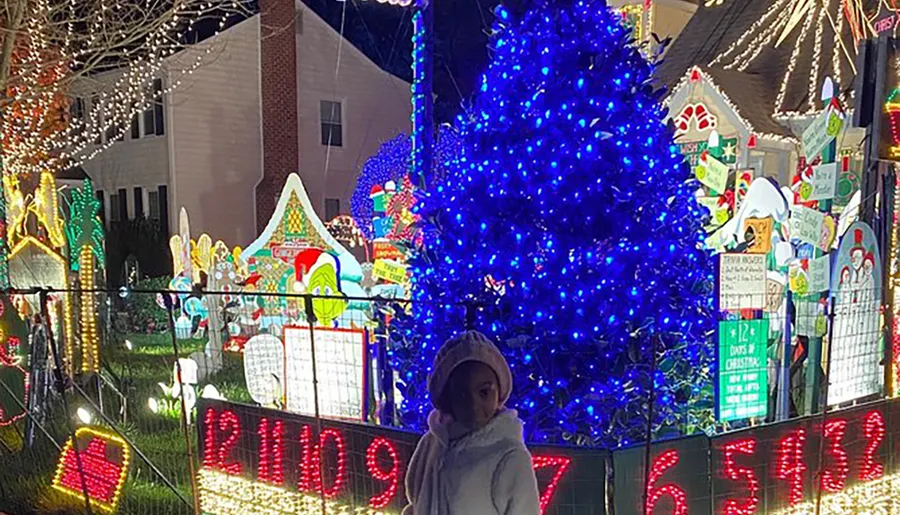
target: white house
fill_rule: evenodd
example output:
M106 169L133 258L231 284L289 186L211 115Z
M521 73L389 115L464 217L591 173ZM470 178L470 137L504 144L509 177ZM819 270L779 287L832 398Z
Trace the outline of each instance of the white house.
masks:
M410 84L383 71L304 4L262 0L260 14L247 19L192 48L169 58L164 67L173 77L200 52L213 48L202 64L146 112L136 118L123 138L83 166L103 199L106 223L142 216L159 220L165 234L177 231L177 211L184 206L190 214L192 233L204 232L231 245L248 245L269 217L287 176L294 171L300 175L315 209L324 220L348 211L358 168L385 141L410 128ZM170 89L168 76L153 84L161 92Z

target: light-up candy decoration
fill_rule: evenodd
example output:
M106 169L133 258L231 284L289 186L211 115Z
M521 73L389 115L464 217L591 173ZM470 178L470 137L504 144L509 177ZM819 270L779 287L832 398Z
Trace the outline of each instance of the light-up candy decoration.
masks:
M108 513L116 510L122 489L129 471L130 461L130 449L127 444L121 437L97 428L81 427L76 430L74 439L69 439L62 451L52 487L72 497L73 505L83 504L86 490L91 507Z

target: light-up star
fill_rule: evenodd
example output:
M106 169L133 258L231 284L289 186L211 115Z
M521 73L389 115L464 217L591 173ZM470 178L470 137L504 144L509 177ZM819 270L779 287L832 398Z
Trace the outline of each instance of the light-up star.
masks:
M781 34L775 44L776 48L790 35L806 14L807 12L817 0L796 0L792 7L791 13L783 29Z
M727 143L723 148L723 158L734 158L735 156L735 145L731 143Z

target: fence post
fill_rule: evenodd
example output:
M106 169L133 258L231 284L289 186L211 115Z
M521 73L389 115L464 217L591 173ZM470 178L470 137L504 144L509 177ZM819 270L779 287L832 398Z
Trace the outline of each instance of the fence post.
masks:
M645 440L645 449L643 479L643 514L648 513L649 491L649 475L651 459L655 395L655 375L657 364L656 359L657 343L659 335L655 332L650 339L650 383L648 389L648 407L647 424Z
M196 515L200 515L199 495L197 484L195 461L191 439L189 421L190 414L187 411L183 379L174 321L173 308L173 304L171 294L167 292L163 295L164 303L166 307L170 334L175 361L176 377L179 388L180 410L181 414L180 418L183 433L184 433L192 492L192 497L194 512Z
M818 464L818 470L815 476L816 480L815 488L817 493L816 506L816 515L820 515L821 511L822 489L822 483L821 478L823 471L823 467L825 447L825 428L827 423L828 407L828 398L830 378L830 373L833 344L833 334L835 314L836 298L832 296L828 304L827 321L828 319L827 336L827 342L828 344L824 378L824 388L822 404L821 423L821 434Z
M54 337L51 325L49 324L48 291L42 288L38 290L39 296L40 309L42 314L42 323L44 324L47 340L53 352L56 366L57 389L63 404L64 416L72 443L72 449L75 455L76 466L79 476L86 509L89 514L93 514L90 502L90 498L83 466L75 431L72 425L71 416L65 391L67 377L63 375L62 363ZM73 335L67 335L70 339Z
M787 288L785 303L785 322L783 336L782 356L780 362L780 367L777 380L776 421L780 421L787 420L790 415L790 363L792 351L792 337L791 326L792 322L791 311L791 306L793 302L791 288Z
M313 297L309 294L303 295L304 305L310 336L310 354L313 385L314 415L318 434L321 442L322 428L320 413L318 383L315 349L315 333L314 326L317 320L313 307ZM324 460L318 459L319 471L319 491L321 502L321 511L322 515L326 515L326 501L324 493Z

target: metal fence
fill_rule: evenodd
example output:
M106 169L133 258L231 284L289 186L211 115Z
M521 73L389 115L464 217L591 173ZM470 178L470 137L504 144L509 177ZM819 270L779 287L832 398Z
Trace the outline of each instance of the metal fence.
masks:
M394 372L386 364L388 319L409 302L375 298L346 299L348 309L336 315L327 296L262 294L236 296L233 292L36 290L9 291L14 306L29 322L20 368L27 376L27 397L9 366L0 369L0 395L8 422L0 428L0 510L12 513L102 513L114 506L120 513L167 514L207 512L198 493L210 488L211 474L233 460L207 456L210 446L203 429L213 423L215 440L239 425L248 435L237 441L233 463L260 471L261 434L275 437L276 409L307 415L282 420L293 431L283 442L293 448L282 467L294 482L302 481L303 426L310 427L309 439L323 443L334 467L338 454L327 429L341 431L347 451L348 484L359 484L350 503L341 504L321 485L334 485L335 471L320 464L321 478L307 477L312 495L268 488L265 481L252 483L258 494L274 503L294 499L282 512L311 513L365 512L372 499L397 486L383 513L399 512L398 463L406 462L417 437L391 428L395 418ZM684 500L691 513L721 513L728 501L756 503L757 509L733 513L772 513L790 507L792 470L802 477L798 503L814 502L821 513L838 513L836 495L869 479L881 481L879 492L893 494L893 482L886 480L893 468L895 406L882 409L880 422L869 408L823 412L822 407L843 408L882 397L886 356L880 320L880 291L863 291L850 297L798 296L782 291L783 304L767 306L768 298L728 300L736 306L723 312L716 342L720 365L717 393L722 436L698 436L616 450L533 447L542 495L550 491L544 513L661 513ZM223 419L218 410L209 421L203 407L230 403L246 406ZM870 447L878 430L886 444ZM789 460L784 453L796 447L803 451ZM652 393L648 398L648 421L654 407ZM789 437L804 432L796 446ZM208 305L226 306L221 310L206 310ZM320 324L331 316L339 323ZM474 314L460 318L472 324ZM207 297L205 305L190 300ZM240 484L240 475L226 479Z

